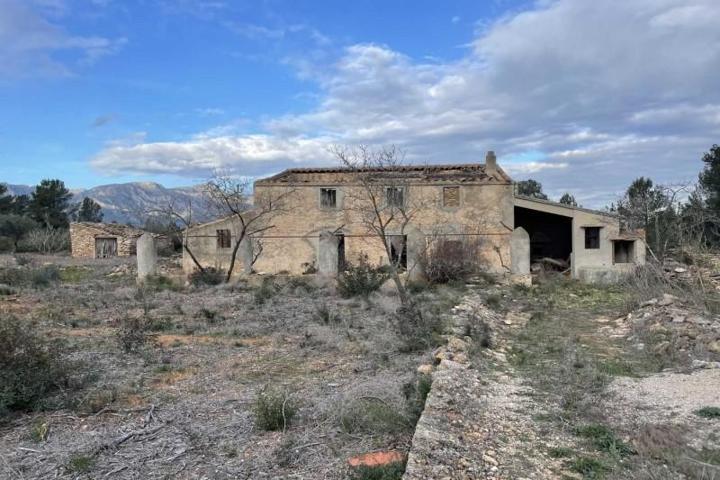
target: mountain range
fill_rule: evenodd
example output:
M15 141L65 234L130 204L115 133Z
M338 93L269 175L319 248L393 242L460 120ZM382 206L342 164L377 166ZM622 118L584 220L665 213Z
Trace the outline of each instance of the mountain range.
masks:
M73 202L81 202L85 198L91 198L102 207L103 222L114 222L139 226L143 225L150 214L154 210L166 207L171 204L177 209L184 212L188 204L192 205L194 220L201 221L213 218L203 198L201 185L187 187L167 188L157 183L151 182L131 182L126 183L102 185L87 189L73 189ZM9 194L14 195L31 194L35 187L26 185L6 184Z

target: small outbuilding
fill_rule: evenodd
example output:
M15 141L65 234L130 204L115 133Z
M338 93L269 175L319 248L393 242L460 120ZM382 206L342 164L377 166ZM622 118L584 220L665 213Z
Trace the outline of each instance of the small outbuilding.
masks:
M105 258L119 256L131 256L136 254L137 240L145 231L125 225L117 224L82 222L70 223L71 253L73 257L100 258Z

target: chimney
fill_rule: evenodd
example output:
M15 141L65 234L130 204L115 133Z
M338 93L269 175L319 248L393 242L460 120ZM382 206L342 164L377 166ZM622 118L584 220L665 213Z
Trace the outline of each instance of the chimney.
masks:
M497 174L497 165L496 156L494 151L488 151L486 155L485 166L485 173L491 176Z

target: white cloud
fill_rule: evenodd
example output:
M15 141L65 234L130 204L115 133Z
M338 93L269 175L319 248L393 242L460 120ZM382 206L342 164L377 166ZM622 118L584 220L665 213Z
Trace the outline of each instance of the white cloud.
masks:
M73 35L61 27L49 21L46 17L58 17L63 15L66 7L63 1L55 0L39 0L24 2L17 0L0 0L0 80L39 76L66 76L72 74L72 66L55 58L54 54L61 52L75 54L77 64L89 65L104 56L116 53L127 42L125 38L111 39L95 36L81 36Z
M465 58L455 62L416 61L384 45L362 44L349 46L335 63L314 77L322 92L316 108L308 113L268 119L261 134L192 138L186 142L152 143L103 150L91 162L100 168L194 175L219 166L254 175L293 165L314 165L330 161L326 148L330 143L394 143L407 150L409 159L420 162L482 161L485 150L497 150L501 161L528 151L544 152L544 159L509 164L516 176L535 175L554 191L570 191L595 202L607 201L634 177L648 174L660 182L694 177L701 166L698 158L720 135L720 91L717 87L717 73L720 69L720 29L706 19L720 16L720 3L715 0L637 0L630 2L598 2L594 0L542 0L532 8L483 25Z

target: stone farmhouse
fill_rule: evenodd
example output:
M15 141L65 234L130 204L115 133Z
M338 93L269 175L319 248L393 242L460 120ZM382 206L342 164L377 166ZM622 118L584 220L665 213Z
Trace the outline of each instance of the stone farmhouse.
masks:
M419 257L438 238L453 241L475 240L477 261L488 273L528 275L531 263L541 258L553 258L567 263L573 277L594 281L611 281L645 261L644 235L622 232L618 218L611 214L515 195L513 181L497 164L494 152L488 152L485 164L439 165L412 165L360 171L346 168L294 168L254 183L254 198L283 197L287 207L268 220L267 230L239 244L234 271L240 273L294 274L315 273L333 275L348 262L357 262L363 255L376 266L394 261L413 274L421 276ZM186 232L188 248L203 266L228 270L240 226L236 218L229 217L192 227ZM368 202L361 176L372 175L374 184L383 190L380 209L417 206L410 221L390 224L386 236L390 246L390 259L381 240L368 229ZM185 250L182 266L187 274L197 268Z

